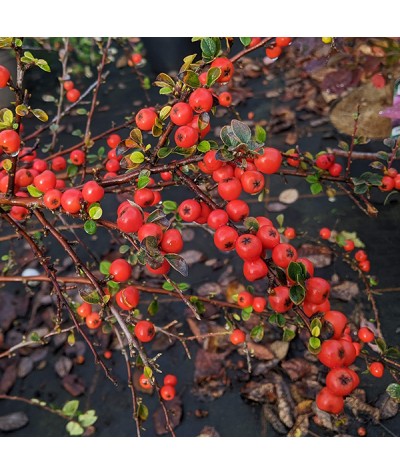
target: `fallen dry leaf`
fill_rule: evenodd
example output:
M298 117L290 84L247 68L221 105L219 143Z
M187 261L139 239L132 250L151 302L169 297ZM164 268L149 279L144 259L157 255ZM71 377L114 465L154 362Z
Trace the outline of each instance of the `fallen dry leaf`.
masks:
M0 430L4 432L9 432L17 430L27 425L29 421L28 416L23 412L15 412L0 417Z
M181 420L183 411L182 410L182 403L179 397L177 396L171 401L165 401L164 403L166 407L169 419L172 429L176 428L179 424ZM153 414L154 429L157 435L161 435L169 433L169 430L166 423L166 418L162 407L158 407Z
M329 266L332 262L333 253L329 247L325 246L321 246L310 244L302 244L298 249L298 257L305 257L309 259L313 263L315 268L321 268Z
M72 374L67 374L62 380L62 384L65 390L74 397L75 397L79 396L85 392L85 384L83 380L76 375Z
M314 365L302 358L298 357L294 358L288 360L281 363L282 368L284 369L292 381L297 381L312 375L313 376L318 375L318 368Z
M351 300L359 294L359 287L357 283L349 281L345 281L337 285L331 287L331 297L347 302Z
M257 402L262 403L268 402L273 404L276 400L275 386L272 382L264 381L250 381L243 386L240 391L242 396L246 399Z
M309 416L305 415L299 415L297 418L293 427L289 432L287 436L290 437L304 437L308 434L309 422Z
M264 404L263 407L262 414L266 422L270 423L274 430L280 434L286 434L287 430L275 412L274 407L269 404Z
M220 435L216 430L214 427L209 426L205 426L201 431L199 434L199 437L220 437Z

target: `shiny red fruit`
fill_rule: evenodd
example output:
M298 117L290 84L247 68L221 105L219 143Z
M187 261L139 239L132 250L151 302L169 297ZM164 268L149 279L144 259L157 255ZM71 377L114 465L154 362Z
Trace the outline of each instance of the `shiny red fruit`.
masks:
M176 125L180 126L187 125L193 118L193 110L190 105L184 102L177 102L172 108L170 114L170 118L172 122Z
M82 194L79 190L73 189L68 189L63 192L61 199L61 205L63 209L67 212L71 214L75 214L79 212L81 208L81 204Z
M291 262L297 260L297 250L291 245L282 243L277 245L273 248L272 255L273 262L278 266L286 269Z
M185 148L190 148L198 142L198 135L197 131L193 128L189 126L185 125L185 126L178 127L176 131L174 136L175 142L178 147Z
M265 226L261 225L256 235L260 240L264 249L272 249L276 247L280 242L280 237L279 233L274 226L270 225Z
M91 314L86 317L86 324L88 328L92 329L96 329L100 327L102 322L100 315L96 312L92 312Z
M43 196L43 202L46 207L47 208L52 210L57 209L61 206L61 200L62 194L60 190L56 189L54 189L47 191Z
M117 304L121 309L129 311L136 307L137 307L140 298L140 294L136 287L132 286L125 287L127 288L119 290L115 296Z
M115 259L112 263L108 272L115 282L125 282L131 277L132 269L131 265L127 261L123 259Z
M138 231L138 238L141 242L146 238L150 236L154 237L156 239L157 243L160 243L163 236L163 230L158 224L149 222L151 223L146 223L142 225Z
M325 227L320 229L319 234L322 239L329 239L331 235L331 231L330 229Z
M378 362L374 362L369 366L369 370L371 374L371 375L377 378L381 378L383 376L384 372L384 366L382 363Z
M211 64L212 69L213 68L220 68L221 70L221 74L217 80L218 83L225 83L229 81L232 77L234 73L234 66L232 62L227 58L223 57L219 57L214 60Z
M242 191L242 187L241 183L239 179L232 177L228 177L230 178L226 178L219 182L218 187L218 192L222 199L229 201L233 200L238 199Z
M138 340L144 343L149 342L154 339L155 333L155 329L154 324L146 320L141 320L135 325L134 332L135 335Z
M208 226L215 230L222 226L227 224L229 220L229 216L227 212L221 209L217 209L212 211L211 211L209 215L208 214L207 222Z
M4 130L0 132L0 148L2 148L5 153L11 155L15 154L19 150L21 142L20 138L17 132L13 130Z
M268 272L268 267L264 261L260 258L257 259L244 261L243 268L243 272L244 276L248 281L252 282L263 278L267 276Z
M239 345L245 342L246 338L246 334L241 330L239 329L235 329L230 335L230 342L235 345Z
M261 255L262 249L262 245L261 241L257 236L250 234L243 234L237 239L235 247L237 254L244 260L253 260L257 258Z
M222 92L218 97L219 104L223 107L230 107L230 106L232 103L232 97L230 93L228 92Z
M252 306L254 298L252 294L250 292L246 291L243 291L238 294L238 299L237 301L238 305L242 308L246 308Z
M118 146L122 139L121 138L118 134L111 134L107 139L107 144L111 149L115 149Z
M230 219L234 222L238 222L242 221L249 215L250 211L249 205L245 201L241 200L233 200L228 202L225 209Z
M96 181L92 180L87 182L86 182L83 187L82 192L83 199L88 203L92 203L99 202L104 196L104 188L97 183Z
M189 104L194 111L199 114L205 112L209 112L213 105L213 98L212 94L208 89L202 88L198 88L192 92L189 98Z
M263 297L254 297L252 306L254 311L255 312L260 313L264 311L267 303L266 299Z
M84 318L88 317L92 312L92 305L86 302L83 302L78 308L77 306L77 311L78 315Z
M140 130L146 131L150 131L153 127L157 118L157 114L156 113L153 109L149 108L144 108L140 110L139 110L135 117L135 121L137 126Z
M72 103L76 102L80 98L81 94L79 90L74 88L67 91L66 96L67 100Z
M278 286L273 289L268 298L268 301L271 308L276 312L280 313L284 313L293 307L293 303L290 298L289 292L289 288L285 286Z
M334 395L326 386L317 394L316 400L316 404L319 409L326 412L333 414L338 414L342 412L344 408L344 401L343 397Z
M177 377L175 375L171 374L168 374L164 377L163 381L164 385L168 386L172 386L174 387L177 385L178 381Z
M330 310L325 313L324 317L324 321L328 322L332 325L334 332L333 339L340 339L348 322L347 318L342 312Z
M181 232L176 229L169 229L164 232L161 243L161 247L164 252L169 253L178 253L182 251L184 245Z
M81 150L75 150L71 152L70 157L70 161L75 165L82 165L85 161L85 153Z
M10 78L10 73L8 69L5 66L1 65L0 66L0 88L5 88Z
M330 290L330 285L325 279L318 277L313 277L306 280L305 284L306 290L306 295L305 300L311 303L318 305L322 304L324 300L328 298Z
M217 228L214 237L214 243L217 248L222 251L228 251L233 250L235 246L238 238L238 234L236 230L229 226L224 225Z
M160 390L160 394L163 400L169 401L174 399L176 395L176 391L174 387L170 385L163 385Z
M273 148L265 147L263 153L263 154L258 157L253 161L255 165L259 171L265 174L274 174L279 170L282 163L282 156L279 150Z
M192 199L187 199L180 204L178 208L178 213L182 220L186 222L192 222L199 218L202 210L200 203Z
M241 177L241 182L243 189L246 193L252 194L256 194L262 191L264 187L265 183L264 177L261 172L255 171L245 171Z
M369 328L365 327L361 327L358 331L358 338L365 343L367 343L371 342L375 339L375 335L374 334Z

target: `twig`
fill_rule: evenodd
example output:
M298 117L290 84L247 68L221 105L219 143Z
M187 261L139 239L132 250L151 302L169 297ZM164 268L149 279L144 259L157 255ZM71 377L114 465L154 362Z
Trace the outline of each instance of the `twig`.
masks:
M263 39L256 45L250 48L248 48L244 49L231 58L230 59L231 62L234 63L244 56L262 47L268 43L274 37L269 37Z
M30 405L44 410L60 417L64 419L69 421L73 419L72 417L66 415L60 410L54 409L46 405L43 405L39 402L37 402L33 400L18 396L13 396L4 394L0 394L0 399L7 400L22 402Z

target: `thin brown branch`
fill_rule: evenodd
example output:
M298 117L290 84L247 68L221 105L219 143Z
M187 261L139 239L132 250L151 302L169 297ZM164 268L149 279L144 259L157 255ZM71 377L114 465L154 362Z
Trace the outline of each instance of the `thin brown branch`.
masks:
M13 396L4 394L0 394L0 399L7 400L22 402L41 409L58 416L64 419L69 421L73 419L72 418L66 415L60 410L54 409L46 405L42 405L40 402L22 397L18 396Z
M250 48L248 48L244 49L235 55L229 60L233 63L234 63L244 56L262 47L268 43L274 37L270 37L262 39L257 45L256 45Z

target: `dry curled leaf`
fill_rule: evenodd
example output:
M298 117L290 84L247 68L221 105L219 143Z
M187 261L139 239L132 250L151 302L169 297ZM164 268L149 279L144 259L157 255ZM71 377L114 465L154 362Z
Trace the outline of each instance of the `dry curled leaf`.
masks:
M270 360L275 359L275 356L273 352L264 344L258 344L251 341L247 342L247 347L251 355L260 360ZM244 350L239 350L239 354L244 354Z
M380 412L380 420L389 419L397 415L399 408L399 403L398 403L386 393L385 393L380 396L376 405Z
M282 368L284 369L292 381L297 381L306 377L310 376L314 376L318 374L318 368L314 365L302 358L298 357L299 358L293 358L288 360L281 363Z
M350 409L357 418L360 415L366 415L370 416L373 422L375 423L379 422L380 414L379 409L370 405L351 395L345 399L345 406Z
M331 297L347 302L351 300L359 294L359 285L355 282L348 281L344 281L338 285L332 286L331 291Z
M329 266L332 262L333 253L329 247L325 246L321 246L310 244L302 244L298 249L298 257L305 257L309 259L313 263L315 268L321 268Z
M273 403L276 401L276 397L275 386L272 382L264 381L250 381L242 387L240 392L242 396L246 399L257 402L262 403L266 402Z
M294 408L295 406L288 386L282 377L282 376L275 374L274 376L274 380L276 388L277 400L277 406L280 420L289 428L293 427L294 421Z
M267 404L264 404L263 407L262 413L264 418L266 422L270 423L274 430L280 434L286 434L287 430L280 420L276 413L275 413L274 409L271 405Z
M79 396L85 392L85 385L83 380L76 375L72 374L68 374L63 378L62 383L63 386L66 391L74 397L75 397Z
M181 420L183 411L182 410L182 404L180 399L177 395L172 401L165 401L164 403L167 411L170 424L172 429L176 428L179 424ZM158 407L153 414L153 419L155 431L157 435L167 434L169 431L164 411L162 407Z
M287 436L290 437L304 437L308 434L309 422L309 416L305 415L299 415L296 420L295 424L289 432Z

